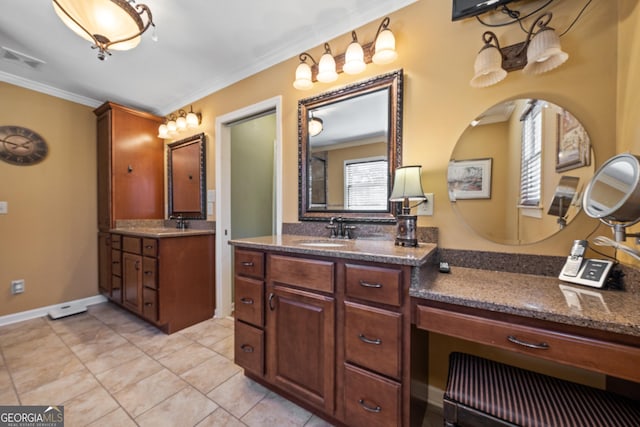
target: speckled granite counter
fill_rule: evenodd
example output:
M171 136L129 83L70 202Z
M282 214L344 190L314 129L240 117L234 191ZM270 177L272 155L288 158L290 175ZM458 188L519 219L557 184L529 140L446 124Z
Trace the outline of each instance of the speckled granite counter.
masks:
M196 235L208 235L215 234L215 231L210 229L183 229L163 227L121 227L119 228L111 229L110 232L126 235L155 238L182 237Z
M230 240L229 244L241 247L266 250L275 250L283 252L311 255L334 257L356 260L406 265L418 267L424 265L436 251L437 245L430 243L420 243L417 248L396 246L393 241L385 240L377 240L357 239L351 240L331 239L314 236L292 235L283 235L279 236L268 236Z
M412 297L499 312L629 335L640 336L640 295L623 291L603 290L565 283L556 278L550 277L465 268L453 266L450 274L442 274L431 268L424 274L419 285L412 284L410 291Z

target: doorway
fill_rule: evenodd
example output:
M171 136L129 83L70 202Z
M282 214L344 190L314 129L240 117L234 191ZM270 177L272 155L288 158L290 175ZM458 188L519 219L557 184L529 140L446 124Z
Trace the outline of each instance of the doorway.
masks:
M233 310L233 247L228 244L229 239L269 234L281 234L282 224L282 148L281 125L281 97L275 97L267 100L221 116L216 119L216 245L216 317L229 316ZM263 177L256 180L255 168L262 169ZM253 139L257 134L260 141ZM267 179L263 174L271 174ZM256 146L252 147L252 138Z

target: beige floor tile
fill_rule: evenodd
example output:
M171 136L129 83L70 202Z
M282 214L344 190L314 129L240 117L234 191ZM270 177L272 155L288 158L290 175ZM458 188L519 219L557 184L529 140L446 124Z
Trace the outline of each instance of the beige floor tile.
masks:
M85 336L83 341L70 346L71 350L83 361L86 362L94 359L118 346L128 343L126 339L109 328L104 326Z
M114 396L120 404L129 414L135 418L176 393L187 386L185 382L167 369L162 370L140 381L128 386L114 394Z
M88 424L110 413L119 408L118 404L102 386L98 386L88 391L79 395L64 403L64 408L65 424L69 426L79 426Z
M194 367L211 358L216 356L216 352L197 343L191 343L191 344L179 350L157 360L176 374L180 374Z
M68 351L69 349L57 335L51 334L40 338L37 340L18 343L5 347L2 349L5 362L11 369L15 366L19 366L27 359L32 359L36 358L41 363L43 355L48 355L59 350Z
M137 425L122 408L120 408L100 418L88 425L88 426L93 427L136 427Z
M221 325L228 328L233 329L234 327L234 318L230 317L227 317L219 319L215 319L213 320L217 323L215 324Z
M196 366L180 375L181 377L202 392L206 394L235 374L241 371L241 368L222 356L217 355Z
M197 425L196 427L246 427L246 425L221 408L218 408L210 415Z
M17 327L10 330L0 333L0 347L7 348L17 344L40 340L40 339L49 335L55 335L55 332L44 322L36 322L29 327L21 328Z
M66 376L41 386L24 394L20 393L19 397L23 405L53 405L60 404L77 396L99 385L95 378L86 369Z
M107 303L99 304L90 307L89 313L105 324L110 325L121 324L139 320L136 316L118 307L115 304ZM143 325L145 323L141 321Z
M141 342L151 339L157 336L166 335L162 331L155 327L146 323L143 327L132 330L124 330L118 331L125 339L129 340L132 344L137 345Z
M92 372L96 374L118 367L125 363L140 357L145 354L137 347L125 340L125 343L114 348L106 351L93 358L85 362L86 367Z
M216 325L208 331L208 333L196 340L200 343L211 348L218 343L228 337L233 335L233 330L224 326Z
M16 393L14 389L13 383L9 373L5 367L0 368L0 405L13 405L18 404L18 399Z
M218 353L223 356L230 360L234 360L234 335L231 335L219 341L210 347L211 348Z
M34 389L57 380L64 378L74 373L85 371L83 364L70 352L64 354L51 359L46 363L42 363L42 359L37 363L30 364L20 368L12 369L12 376L16 389L20 395Z
M184 348L193 343L191 339L179 334L165 335L167 334L159 334L147 339L141 340L134 345L136 345L149 355L157 359L161 358Z
M235 375L210 392L207 396L237 418L241 418L244 415L270 392L264 387L250 379L244 376L244 372L240 372Z
M271 392L255 406L244 416L240 420L251 427L262 426L277 426L281 427L288 426L303 426L311 417L311 413L288 401L282 397Z
M146 355L142 356L103 372L96 374L97 378L110 393L115 393L152 375L159 372L163 369L162 365Z
M234 333L232 329L222 325L218 319L211 319L192 326L180 332L184 335L195 341L197 341L206 346L210 346Z
M186 387L174 395L168 398L140 416L136 418L136 422L142 427L146 426L155 427L193 426L197 423L202 420L219 407L216 404L192 387Z
M26 331L30 329L39 328L43 327L47 325L45 316L33 319L27 320L6 325L0 326L0 338L4 338L4 336L12 333L17 330L22 331Z
M77 334L79 335L96 328L103 326L105 325L94 317L87 313L84 313L76 315L62 318L56 320L48 319L47 322L54 331L61 335L70 334L74 335Z

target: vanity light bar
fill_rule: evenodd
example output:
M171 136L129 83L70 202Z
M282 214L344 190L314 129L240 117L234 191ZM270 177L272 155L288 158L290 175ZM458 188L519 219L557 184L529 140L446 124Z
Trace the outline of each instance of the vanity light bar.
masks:
M171 114L167 120L159 126L157 136L162 139L168 139L172 138L185 130L198 127L201 121L201 113L194 113L191 105L189 113L187 113L182 109L178 111L178 118L175 114Z

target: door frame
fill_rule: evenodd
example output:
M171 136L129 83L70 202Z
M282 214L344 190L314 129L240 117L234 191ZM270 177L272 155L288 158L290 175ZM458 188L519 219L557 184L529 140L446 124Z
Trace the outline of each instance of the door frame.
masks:
M230 201L231 197L230 173L231 165L230 151L231 137L230 124L239 120L255 116L270 110L275 110L276 122L275 131L274 176L275 234L280 235L282 231L282 96L277 96L217 117L215 122L216 142L215 174L216 180L216 252L215 261L216 271L215 290L216 302L215 317L219 318L231 315L233 310L232 279L232 248L228 243L230 239L231 219Z

